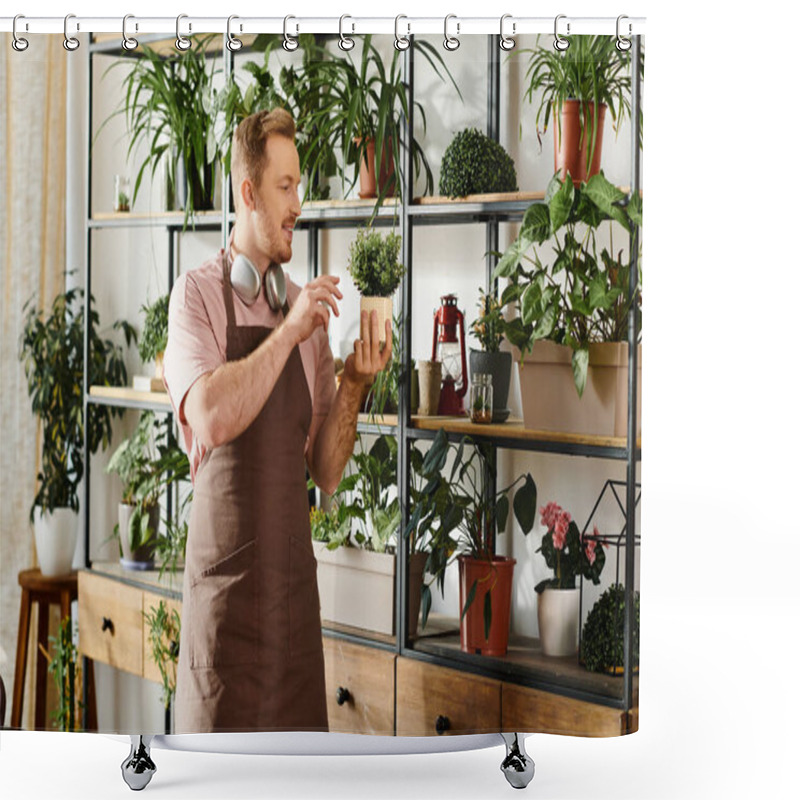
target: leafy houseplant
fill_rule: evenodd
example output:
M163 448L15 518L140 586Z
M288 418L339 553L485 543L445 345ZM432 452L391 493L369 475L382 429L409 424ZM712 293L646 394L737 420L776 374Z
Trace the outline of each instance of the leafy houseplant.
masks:
M384 237L379 231L369 228L360 228L349 248L348 270L356 287L361 295L361 311L367 311L367 325L372 309L377 311L380 340L382 345L385 340L385 322L392 319L392 296L399 285L405 270L399 259L401 236L391 232Z
M164 600L160 600L158 607L152 607L147 611L143 611L143 617L148 627L148 639L153 660L157 666L162 680L162 702L166 710L170 708L176 690L176 672L180 646L181 619L177 608L168 609Z
M548 186L545 202L532 205L525 213L519 235L498 261L492 276L510 278L500 301L517 308L519 316L505 323L505 337L520 350L523 360L541 340L550 340L571 350L571 369L578 398L584 394L590 361L590 348L601 342L627 342L629 311L633 303L640 324L639 290L632 294L629 287L632 261L621 249L615 253L613 232L620 229L626 238L642 220L642 201L636 194L625 204L625 195L600 173L576 189L571 182L554 177ZM607 222L610 245L598 251L597 236ZM545 264L540 246L552 242L553 263ZM525 418L529 428L536 426ZM533 266L523 266L523 260Z
M591 610L584 625L581 643L581 663L591 671L603 671L617 674L622 671L624 660L624 640L625 598L624 587L620 584L614 584L603 593ZM634 592L635 621L633 627L634 648L632 661L635 669L639 667L639 633L640 599L639 592Z
M561 656L572 655L577 652L579 619L580 588L576 586L576 577L580 575L598 585L605 560L603 549L597 547L598 543L605 544L599 537L599 533L595 525L592 538L584 538L569 513L553 502L549 502L541 511L542 521L547 530L537 551L544 555L547 566L554 571L555 577L543 580L534 587L538 595L538 614L540 638L544 655Z
M163 356L167 345L169 304L169 293L158 298L153 304L143 306L141 310L145 315L139 346L139 353L143 362L155 361L156 367L155 377L160 381L163 376Z
M451 448L445 430L439 429L421 463L416 466L425 483L421 490L412 492L413 507L404 535L430 539L428 568L443 595L445 570L458 554L461 591L461 650L489 655L503 655L507 650L511 588L514 560L494 555L495 537L506 529L511 506L510 495L515 485L522 481L513 498L513 514L526 536L534 526L537 486L529 473L520 476L490 497L485 488L489 479L495 476L495 468L480 444L465 435L460 442L448 478L444 469ZM422 597L423 627L426 623L431 603L430 586L424 586ZM464 457L467 444L471 447L469 457Z
M514 162L502 146L475 128L468 128L457 133L445 151L442 160L439 188L439 194L453 198L475 194L513 192L518 190L516 173Z
M212 36L194 38L192 52L163 57L144 43L138 47L143 57L134 61L132 69L130 59L116 60L105 72L123 64L129 69L123 80L124 93L121 106L104 122L100 129L117 114L124 113L131 136L127 154L128 158L140 142L149 144L149 152L139 167L134 186L133 199L135 203L145 170L149 165L151 177L161 161L165 158L168 204L170 208L183 190L181 168L185 171L186 191L184 228L192 212L213 208L213 200L217 162L220 155L214 132L219 111L220 99L212 85L213 77L220 70L206 67L206 51Z
M61 620L58 636L49 636L48 640L54 646L52 656L40 643L39 648L48 662L48 673L53 676L58 694L58 705L52 714L59 732L74 732L79 730L78 721L85 706L81 699L82 693L82 679L80 654L72 639L72 619L68 616Z
M24 364L32 410L41 423L41 459L37 491L30 512L37 540L37 551L43 574L52 576L70 572L77 535L78 488L84 473L84 432L83 397L85 308L83 289L74 288L56 295L47 314L37 307L32 296L23 307L24 324L19 343L20 359ZM99 318L91 296L89 318L90 359L88 366L89 385L126 385L127 379L122 347L98 334ZM108 446L112 435L112 416L122 416L122 409L90 404L86 421L86 438L90 455ZM112 328L124 331L126 346L136 340L135 330L126 321L116 321Z
M631 52L616 49L616 38L609 36L566 36L570 44L565 51L556 51L548 47L520 50L519 54L530 53L525 79L528 83L524 96L532 104L538 95L539 103L536 116L537 134L541 146L541 134L547 130L552 112L556 120L555 170L564 181L568 171L576 185L586 180L599 171L604 113L607 107L617 132L622 121L631 114ZM644 55L642 51L640 61L640 74L644 72ZM541 132L538 125L544 113L544 123Z

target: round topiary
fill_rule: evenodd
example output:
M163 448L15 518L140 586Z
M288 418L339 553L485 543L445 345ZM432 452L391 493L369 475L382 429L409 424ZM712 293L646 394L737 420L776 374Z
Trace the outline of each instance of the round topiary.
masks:
M474 128L468 128L456 134L443 156L439 186L439 194L451 197L461 197L471 194L507 192L517 191L518 187L514 162L501 145Z
M622 668L624 660L624 642L625 600L624 587L620 584L614 584L603 593L590 612L583 629L581 645L581 661L589 671L619 672ZM639 667L639 629L640 601L639 592L634 592L635 618L633 636L633 667Z

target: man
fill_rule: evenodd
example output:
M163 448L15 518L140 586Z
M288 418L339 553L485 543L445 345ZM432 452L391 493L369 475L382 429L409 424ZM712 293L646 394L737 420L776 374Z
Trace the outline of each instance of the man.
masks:
M355 444L357 415L366 389L391 358L391 323L386 323L386 348L380 351L377 317L361 316L361 337L346 360L340 388L336 391L332 356L326 335L331 309L338 317L339 277L322 275L301 288L285 276L287 305L269 303L265 290L267 268L291 260L293 229L301 210L298 194L300 175L294 123L289 113L279 109L252 115L241 122L234 133L231 170L236 220L226 251L177 279L170 299L168 344L164 361L164 377L190 460L194 493L189 524L183 592L182 630L175 704L176 732L295 730L328 730L315 556L311 544L305 471L329 494L337 487Z

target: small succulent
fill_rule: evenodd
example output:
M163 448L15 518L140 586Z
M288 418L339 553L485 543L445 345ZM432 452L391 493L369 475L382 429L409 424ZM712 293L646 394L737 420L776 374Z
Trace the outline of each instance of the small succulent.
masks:
M518 186L514 162L502 146L475 128L468 128L456 134L443 156L439 187L439 194L451 197L461 197L471 194L507 192L518 191Z

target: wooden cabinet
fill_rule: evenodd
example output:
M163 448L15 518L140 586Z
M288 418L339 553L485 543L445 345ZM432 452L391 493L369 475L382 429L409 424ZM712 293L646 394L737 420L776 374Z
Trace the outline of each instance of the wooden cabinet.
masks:
M399 657L397 661L397 735L415 736L501 732L501 684L497 681L410 658Z
M327 700L329 727L332 732L341 732L386 735L393 735L395 727L395 654L376 648L352 644L342 640L325 636L323 640L324 646Z

